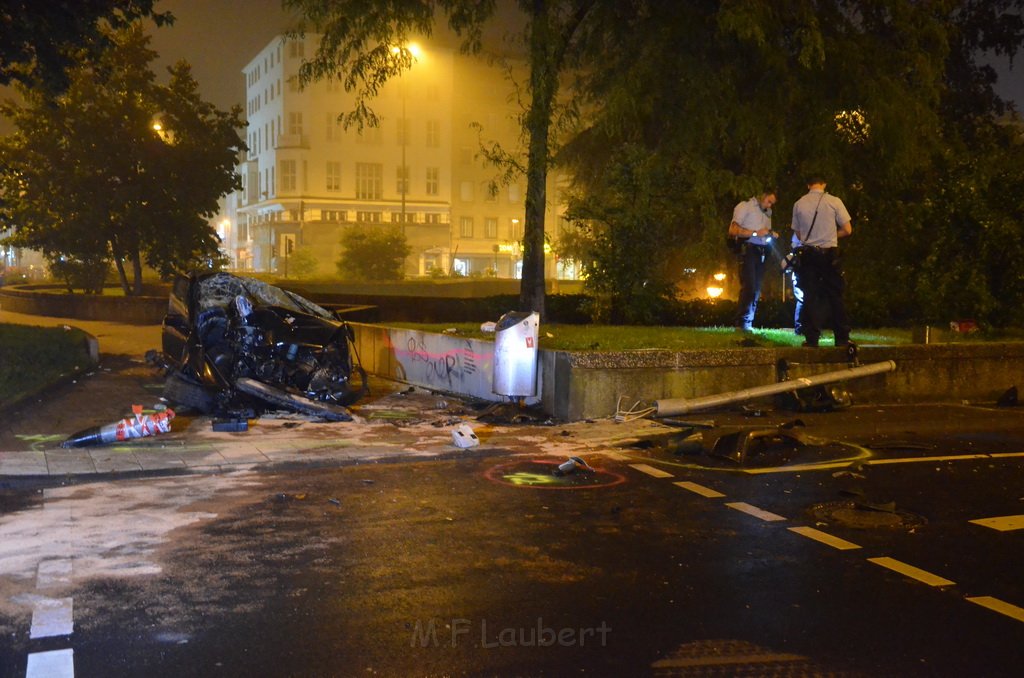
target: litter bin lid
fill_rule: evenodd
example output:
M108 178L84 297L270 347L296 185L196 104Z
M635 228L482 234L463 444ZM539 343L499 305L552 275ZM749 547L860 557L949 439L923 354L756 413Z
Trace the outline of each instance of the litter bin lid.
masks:
M500 318L495 327L495 332L505 330L528 319L534 313L530 312L509 311Z

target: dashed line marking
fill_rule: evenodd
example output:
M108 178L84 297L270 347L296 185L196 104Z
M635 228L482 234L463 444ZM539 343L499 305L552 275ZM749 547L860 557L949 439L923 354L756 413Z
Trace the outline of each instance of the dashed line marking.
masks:
M1024 457L1024 452L1019 452L1017 453L992 453L989 455L993 458L1011 458Z
M786 518L777 514L769 512L744 502L732 502L725 505L736 510L769 522L776 521L784 521Z
M53 651L34 653L29 654L27 660L26 678L74 678L73 649L62 649Z
M72 598L53 599L49 598L38 598L33 606L33 610L30 634L31 639L56 636L70 635L73 631L73 607Z
M56 558L41 561L38 565L36 585L38 589L42 589L69 584L72 571L72 560L64 558Z
M971 520L968 522L999 531L1008 531L1024 529L1024 515L1012 515L1008 516L1002 516Z
M881 566L928 585L936 587L955 585L955 582L910 565L889 557L880 557L876 558L868 558L868 561Z
M790 527L789 530L793 532L840 550L847 550L860 549L861 546L821 531L814 528L802 526L803 527Z
M683 489L690 491L707 498L718 498L725 497L726 495L707 487L688 481L673 482L673 484Z
M978 597L967 597L966 600L1004 615L1018 621L1024 622L1024 608L1011 604L990 596L980 596Z
M646 464L631 464L630 467L655 478L669 478L674 477L673 474L669 473Z

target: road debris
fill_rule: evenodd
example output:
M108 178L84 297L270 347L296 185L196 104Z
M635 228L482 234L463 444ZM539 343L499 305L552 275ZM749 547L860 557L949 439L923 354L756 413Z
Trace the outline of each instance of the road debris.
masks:
M590 466L579 456L572 456L566 461L559 465L553 472L556 475L561 476L571 474L580 471L593 471L594 469Z
M462 423L453 428L452 433L453 443L456 447L463 448L473 447L479 445L479 439L472 429L468 424Z
M142 405L132 405L133 416L113 423L98 427L94 427L77 432L61 443L61 448L71 448L101 445L154 435L170 431L171 421L175 415L174 411L161 405L152 414L144 413Z

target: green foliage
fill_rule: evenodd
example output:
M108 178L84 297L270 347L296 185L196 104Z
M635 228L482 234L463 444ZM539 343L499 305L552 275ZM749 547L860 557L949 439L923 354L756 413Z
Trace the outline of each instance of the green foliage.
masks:
M84 51L76 67L68 72L69 84L65 92L56 98L41 90L22 89L24 104L6 103L1 111L16 124L17 132L0 140L0 191L7 197L0 207L0 222L16 230L10 244L40 250L52 265L66 259L96 264L114 262L126 293L140 293L144 263L166 276L217 259L219 242L207 220L217 212L217 199L240 184L234 169L237 152L244 146L235 129L242 127L240 106L225 114L201 99L187 63L172 66L168 85L158 85L149 65L156 55L148 47L149 39L138 26L108 36L113 46L92 61ZM158 133L152 125L157 121L163 127Z
M4 324L0 324L0 407L20 400L36 392L42 385L51 383L63 375L69 375L76 369L83 369L91 365L85 333L77 329L51 328Z
M867 315L852 320L876 322L948 321L954 317L974 317L993 323L1020 322L1024 300L1019 239L1011 235L1021 222L1020 144L996 120L1006 109L992 90L993 72L978 60L985 49L1013 56L1024 41L1021 1L920 3L907 0L853 4L838 0L750 0L743 2L634 2L588 46L587 61L605 57L601 68L582 73L579 88L592 115L562 155L575 177L578 204L606 204L608 176L617 173L624 149L646 149L651 167L652 192L672 194L676 203L665 207L678 231L664 242L680 244L687 267L708 270L723 265L722 240L732 207L769 184L780 188L775 225L783 234L789 207L803 192L808 171L824 172L831 191L843 198L853 215L855 237L842 241L851 307Z
M158 26L173 23L174 17L168 12L153 12L154 0L46 0L46 2L4 2L0 24L0 84L7 85L14 81L27 85L41 87L55 94L68 86L67 70L78 61L84 50L87 55L94 57L110 47L110 38L104 27L123 28L142 18L151 17Z
M307 245L303 245L295 249L288 258L288 271L290 276L299 279L310 279L316 276L318 265L318 260L314 252L313 248Z
M663 316L668 302L673 298L678 260L674 237L675 223L674 196L667 190L671 179L663 174L666 169L657 157L636 145L628 144L620 148L585 199L571 198L567 215L576 232L566 238L560 254L581 262L585 275L585 289L595 298L590 308L595 322L621 322L631 324L648 324Z
M50 263L50 274L56 279L63 281L69 293L73 293L75 289L79 289L88 294L102 294L103 288L109 269L109 261L85 261L66 258Z
M404 276L404 260L412 252L406 238L399 225L371 225L357 224L345 228L341 240L343 251L337 265L338 274L342 279L355 280L401 280Z

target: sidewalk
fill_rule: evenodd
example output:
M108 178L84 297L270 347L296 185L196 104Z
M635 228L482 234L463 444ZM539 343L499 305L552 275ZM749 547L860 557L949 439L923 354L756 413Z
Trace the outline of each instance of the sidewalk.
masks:
M251 467L292 468L299 466L324 467L479 455L483 453L534 454L564 458L606 452L645 436L670 433L673 429L652 421L639 421L622 424L607 420L559 425L529 424L494 425L480 422L449 398L445 409L435 407L441 397L421 390L411 393L402 390L352 410L364 420L344 423L322 423L300 416L272 415L250 420L247 432L213 432L211 417L177 417L169 434L122 443L75 449L59 449L60 440L40 441L32 451L0 452L0 477L24 476L131 476L178 472L214 473ZM468 424L481 441L478 446L462 449L453 443L452 430L459 423Z

